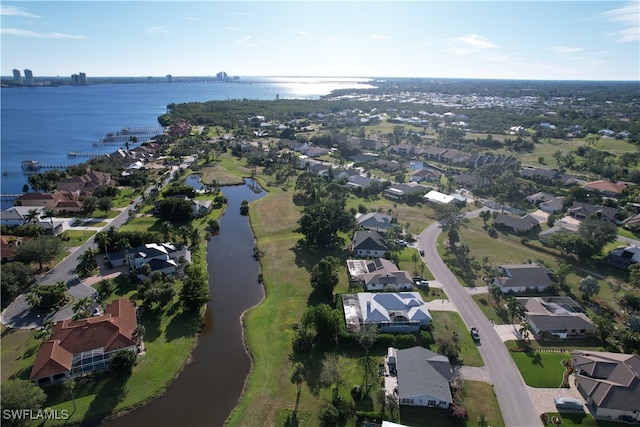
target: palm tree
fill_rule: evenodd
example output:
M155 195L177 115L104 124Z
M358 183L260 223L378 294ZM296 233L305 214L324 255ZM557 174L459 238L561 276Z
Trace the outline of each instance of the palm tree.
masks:
M193 247L197 247L199 245L201 238L201 233L199 229L195 228L191 231L190 235L191 243Z
M55 322L51 319L47 319L49 320L44 321L37 333L36 331L35 338L39 339L44 342L49 340L52 334L52 330L54 323Z
M77 410L75 400L74 391L76 384L75 379L71 377L64 381L64 385L66 389L70 392L72 399L73 404L74 412Z
M177 231L180 236L183 240L183 241L186 246L188 243L188 239L191 233L191 229L190 227L185 225L186 226L180 226Z
M105 254L108 252L109 248L112 243L112 241L108 233L106 232L98 232L95 237L95 241L103 250Z
M503 294L501 288L498 286L494 284L494 285L489 286L489 293L491 297L496 304L498 304Z
M25 223L37 222L38 219L40 215L40 212L36 209L29 209L25 215L24 218Z
M533 332L533 331L529 323L525 321L520 322L520 327L518 331L521 336L527 341L530 341L530 337Z
M507 304L507 309L512 322L513 322L514 318L519 317L522 311L520 305L515 298L515 297L512 296L508 299Z
M165 242L170 242L171 240L172 235L174 231L174 228L172 223L168 221L165 221L161 223L161 231L163 235Z
M53 225L53 218L54 218L56 214L52 209L46 208L45 208L42 213L41 217L44 219L50 219L50 223L52 232L54 235L56 234Z
M303 364L298 362L294 365L294 369L290 378L291 383L296 384L297 388L296 408L295 411L299 410L298 409L298 405L300 397L301 391L302 382L304 381L304 368Z
M89 297L85 297L78 300L72 307L73 313L74 313L73 318L75 320L82 319L90 317L91 313L91 309L93 305L93 301Z

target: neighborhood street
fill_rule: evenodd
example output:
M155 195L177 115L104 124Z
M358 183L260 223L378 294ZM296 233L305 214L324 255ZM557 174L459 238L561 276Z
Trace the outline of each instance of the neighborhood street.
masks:
M52 285L61 281L67 285L68 289L67 293L72 297L73 301L86 297L94 297L98 293L93 287L84 285L81 280L74 272L78 262L77 257L95 244L95 236L80 246L76 248L52 269L37 279L37 283L41 285ZM0 323L12 328L30 329L38 327L45 321L51 319L55 322L73 317L72 304L68 304L62 309L56 312L45 314L38 314L30 311L25 298L27 291L15 299L0 315ZM101 228L94 230L99 231L111 227L118 228L128 220L130 211L134 210L137 203L143 198L139 196L133 203L127 205L115 218L107 220L108 224ZM189 157L179 166L173 166L165 179L159 182L161 188L169 182L179 168L185 169L194 161L194 157ZM148 195L152 187L144 191Z
M444 263L437 252L436 245L438 236L441 231L440 225L436 222L425 229L419 237L418 242L419 249L424 251L423 259L436 280L441 283L446 294L458 310L467 327L474 326L478 328L481 339L481 343L478 348L489 374L502 414L506 426L522 427L539 426L541 422L519 371L504 344L487 319L470 295Z

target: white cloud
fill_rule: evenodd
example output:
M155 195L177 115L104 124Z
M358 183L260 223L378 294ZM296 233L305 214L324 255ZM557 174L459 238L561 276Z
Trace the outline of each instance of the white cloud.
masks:
M144 31L145 35L149 36L166 35L170 34L170 31L165 28L161 26L145 26Z
M17 7L11 6L2 5L0 8L0 15L5 16L17 16L33 18L40 18L40 16L31 13L23 10Z
M229 31L236 31L237 29L237 28L229 26L227 26L225 27L222 28Z
M246 36L240 39L236 40L236 43L242 46L247 47L254 48L252 47L257 47L266 43L266 41L264 40L258 41L254 41L254 40L251 35L246 35Z
M385 40L390 40L390 37L382 35L374 34L370 37L374 39Z
M305 31L297 31L296 34L304 36L309 36L310 34L309 32Z
M452 44L448 50L454 53L469 53L476 52L481 50L498 48L498 46L490 42L486 37L475 34L470 34L448 39Z
M582 48L572 47L559 45L557 46L552 46L548 47L548 49L556 53L561 54L570 54L580 52L585 50Z
M625 27L620 30L610 32L609 35L618 42L632 42L640 40L640 2L632 2L625 6L624 6L601 13L601 17L607 21L621 24L621 25Z
M13 28L2 28L0 31L1 34L17 36L22 37L39 38L54 39L87 39L87 37L82 35L74 35L61 33L57 32L47 33L37 33L33 31L29 30L25 30Z

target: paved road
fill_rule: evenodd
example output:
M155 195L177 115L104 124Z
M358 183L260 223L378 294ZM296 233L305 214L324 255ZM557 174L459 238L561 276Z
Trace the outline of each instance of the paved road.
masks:
M78 256L91 247L95 247L95 238L91 238L82 245L78 247L48 272L36 280L40 285L51 285L61 281L67 285L69 294L76 300L85 297L94 297L98 294L95 289L82 283L75 273ZM0 323L12 328L31 329L38 327L46 320L53 319L55 322L71 318L73 314L72 303L55 313L43 314L34 313L30 311L23 293L6 308L0 315ZM141 201L141 195L128 205L114 218L107 223L102 229L113 227L118 228L128 220L130 211L134 210L137 203ZM161 187L167 184L179 168L187 168L195 159L190 158L178 167L173 165L166 180L160 181ZM148 195L152 188L148 188L145 193Z
M466 290L459 282L444 263L437 252L436 245L437 238L441 231L439 224L435 223L425 229L418 239L419 248L425 252L423 258L436 280L441 283L446 294L457 308L462 318L468 327L477 326L481 339L481 343L478 348L489 373L505 424L510 427L527 427L540 426L541 422L520 373L517 368L507 349L485 316Z

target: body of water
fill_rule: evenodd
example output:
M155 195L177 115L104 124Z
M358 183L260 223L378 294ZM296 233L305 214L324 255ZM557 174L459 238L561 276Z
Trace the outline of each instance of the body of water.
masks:
M238 402L251 365L250 359L244 346L241 316L248 309L258 304L264 297L264 287L258 282L259 262L252 256L255 241L247 216L239 215L242 200L253 201L267 194L258 187L258 191L249 184L223 187L222 191L228 200L228 205L220 221L220 232L211 238L207 247L207 258L211 300L208 304L204 327L199 336L198 344L193 353L191 362L180 375L167 389L165 394L146 405L124 416L105 423L106 427L159 426L210 427L222 426Z
M118 146L96 147L92 145L107 133L118 131L123 128L149 128L158 127L157 117L166 112L166 106L172 103L201 102L212 100L249 99L271 100L277 97L281 99L316 99L334 90L358 87L368 88L367 79L340 78L304 78L286 77L253 78L251 84L231 83L150 83L105 84L81 86L1 88L0 120L2 124L0 132L0 150L1 194L20 193L27 180L21 172L21 161L35 160L43 164L56 164L65 165L82 163L86 158L67 158L67 152L90 153L108 153L116 150Z

